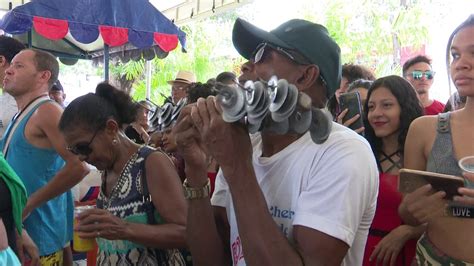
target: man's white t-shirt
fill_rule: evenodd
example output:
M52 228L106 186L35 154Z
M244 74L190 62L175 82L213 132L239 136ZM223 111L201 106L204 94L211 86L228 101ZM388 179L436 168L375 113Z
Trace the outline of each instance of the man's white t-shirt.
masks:
M0 95L0 139L2 139L5 131L11 121L13 117L18 111L17 105L15 99L9 94L5 92L2 92L4 93Z
M369 229L375 213L378 190L378 172L375 160L370 147L366 140L351 130L333 122L333 129L327 141L322 144L315 144L307 133L281 151L270 157L261 157L262 151L262 145L260 136L253 138L253 164L257 180L264 195L271 215L283 234L293 243L293 225L309 227L341 240L350 247L341 265L361 265ZM213 206L225 207L230 227L230 246L234 265L246 265L238 230L236 218L228 185L221 171L216 178L215 191L211 201Z

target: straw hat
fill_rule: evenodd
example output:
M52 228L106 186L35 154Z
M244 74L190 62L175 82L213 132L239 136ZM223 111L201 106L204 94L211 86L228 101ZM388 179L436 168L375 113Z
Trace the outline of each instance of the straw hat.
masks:
M180 70L177 74L175 80L171 80L167 83L171 85L175 82L180 82L188 84L195 83L196 81L196 77L194 73L193 72Z

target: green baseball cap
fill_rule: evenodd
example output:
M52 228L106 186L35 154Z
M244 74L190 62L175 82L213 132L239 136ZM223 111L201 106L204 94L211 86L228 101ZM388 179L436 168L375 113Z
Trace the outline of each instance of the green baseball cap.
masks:
M269 32L263 30L238 17L234 25L232 38L234 46L239 53L245 58L250 60L258 45L265 42L283 48L297 51L311 62L319 67L321 75L327 86L327 98L329 99L335 92L339 88L341 79L341 64L340 49L336 42L330 37L326 28L322 25L299 19L293 19L286 22Z

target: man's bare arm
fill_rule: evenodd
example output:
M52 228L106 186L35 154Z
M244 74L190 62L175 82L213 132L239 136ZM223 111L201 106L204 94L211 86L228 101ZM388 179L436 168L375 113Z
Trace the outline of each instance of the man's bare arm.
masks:
M187 231L187 242L193 257L193 263L196 265L230 265L230 259L229 252L226 251L229 244L229 229L225 209L220 207L212 207L209 198L188 200ZM173 132L176 136L178 147L180 153L186 161L186 174L189 187L198 188L203 187L207 181L207 172L206 155L199 140L199 135L196 129L193 125L190 114L193 105L187 105L181 112L177 123L173 129ZM209 255L209 251L212 251L212 256Z
M51 144L52 148L64 159L65 163L64 167L44 186L29 196L23 215L24 218L34 209L40 206L50 200L60 195L70 189L79 182L88 174L89 170L86 165L66 149L66 144L64 138L60 132L58 126L60 118L62 114L62 109L58 106L54 104L43 104L37 111L34 116L35 121L34 122L45 135Z
M229 245L227 236L227 243L222 239L230 233L222 228L228 228L228 224L222 224L227 222L225 209L221 207L212 207L209 198L204 198L202 199L197 199L189 200L187 228L187 240L190 250L193 255L193 263L196 265L231 265L229 253L226 251ZM202 186L202 184L197 184L191 183L192 186ZM197 178L189 178L189 180L200 180ZM208 255L210 250L212 251L212 256ZM199 177L205 176L204 171ZM205 179L203 180L205 184Z
M240 238L241 238L245 260L248 265L340 265L346 254L349 247L343 241L313 229L302 226L295 226L293 234L295 238L296 246L292 246L288 240L283 234L271 216L262 192L250 167L235 167L243 170L238 174L240 178L229 178L226 180L237 180L229 184L235 209Z
M8 248L7 234L6 231L2 218L0 216L0 251L2 251L7 248Z

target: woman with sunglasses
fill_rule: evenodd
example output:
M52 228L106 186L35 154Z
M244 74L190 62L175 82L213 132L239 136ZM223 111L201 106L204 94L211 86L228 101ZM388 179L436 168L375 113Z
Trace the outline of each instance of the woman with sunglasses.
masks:
M99 247L97 265L129 264L134 265L183 265L184 261L177 248L185 248L186 205L179 179L170 159L163 153L146 146L140 146L125 136L121 129L123 125L134 121L136 109L130 97L107 83L102 83L97 86L95 95L91 93L80 97L69 104L61 118L59 127L65 138L69 151L79 156L80 160L85 161L102 171L102 183L96 209L86 211L77 217L78 223L75 228L81 238L96 238Z
M414 119L423 115L422 107L413 88L408 81L398 76L387 76L376 80L369 88L364 108L364 118L366 126L366 137L371 146L379 168L379 191L375 216L371 225L365 251L363 265L410 265L414 257L416 240L421 234L423 229L403 224L398 214L398 207L403 197L398 191L398 172L403 166L404 148L405 140L409 125Z
M420 118L414 121L409 130L406 145L405 167L407 168L460 176L464 176L458 164L458 160L466 156L474 155L474 99L474 15L472 15L454 30L449 39L447 50L447 65L449 69L448 73L456 87L460 96L466 96L466 104L462 109L436 116L429 116ZM429 184L406 195L400 207L400 213L404 221L413 225L426 224L426 232L419 240L417 246L417 259L418 265L474 265L474 219L474 211L473 206L464 206L465 203L474 202L470 197L474 196L474 176L464 173L466 188L461 188L457 191L466 197L455 196L453 201L446 200L444 191L434 191Z

